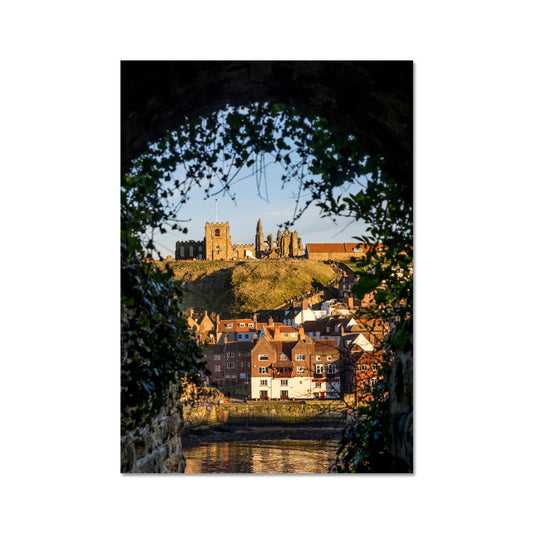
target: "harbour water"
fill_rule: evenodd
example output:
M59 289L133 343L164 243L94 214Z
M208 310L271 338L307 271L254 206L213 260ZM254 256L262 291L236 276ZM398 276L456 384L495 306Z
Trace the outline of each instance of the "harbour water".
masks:
M187 466L185 472L190 474L203 473L247 473L270 474L283 474L287 473L306 474L328 473L331 466L334 462L337 446L337 441L295 440L283 439L277 440L222 442L195 445L184 449Z

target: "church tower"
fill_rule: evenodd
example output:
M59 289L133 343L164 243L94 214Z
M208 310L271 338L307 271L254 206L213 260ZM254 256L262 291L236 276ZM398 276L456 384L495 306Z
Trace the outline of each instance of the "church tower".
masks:
M205 260L231 260L233 257L233 246L232 246L228 222L223 223L206 223L205 228Z
M264 241L264 237L262 229L262 223L260 218L257 223L256 233L255 240L255 255L257 259L262 258L265 248Z

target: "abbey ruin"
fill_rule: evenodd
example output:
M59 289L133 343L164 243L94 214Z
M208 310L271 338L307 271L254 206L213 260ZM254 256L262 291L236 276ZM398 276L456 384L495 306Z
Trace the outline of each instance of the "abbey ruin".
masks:
M304 256L305 252L302 242L296 231L290 231L286 228L284 232L278 229L275 241L271 233L264 239L261 218L257 223L255 239L255 244L232 244L230 233L229 222L219 223L212 223L206 222L205 229L205 238L201 241L176 241L175 260L231 260L254 259L294 258Z

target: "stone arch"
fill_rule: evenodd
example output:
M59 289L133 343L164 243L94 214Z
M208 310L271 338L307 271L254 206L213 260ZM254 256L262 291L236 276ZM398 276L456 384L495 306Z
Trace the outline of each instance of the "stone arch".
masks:
M412 199L412 161L413 63L409 61L123 61L121 65L121 162L122 172L126 171L132 160L143 152L148 145L189 118L218 110L227 104L244 105L252 101L267 101L280 102L295 107L302 113L317 114L327 119L332 128L355 135L370 155L383 156L389 175L408 185L407 193Z

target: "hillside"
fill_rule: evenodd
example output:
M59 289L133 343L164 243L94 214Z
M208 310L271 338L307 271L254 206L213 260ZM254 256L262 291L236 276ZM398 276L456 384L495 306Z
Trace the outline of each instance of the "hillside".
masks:
M254 313L279 307L289 300L327 285L335 279L335 273L331 267L323 263L305 260L283 260L229 262L195 261L163 261L173 267L176 279L182 280L184 292L183 308L193 307L198 312L206 310L228 317L246 315L250 316Z

